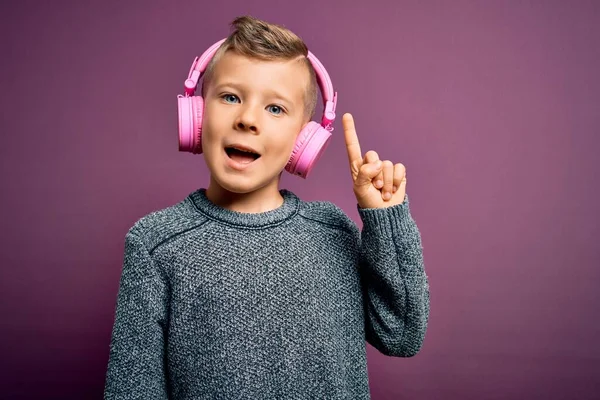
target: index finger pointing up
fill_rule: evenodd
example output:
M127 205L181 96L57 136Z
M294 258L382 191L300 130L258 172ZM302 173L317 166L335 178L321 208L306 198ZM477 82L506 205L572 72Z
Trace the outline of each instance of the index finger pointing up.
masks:
M355 128L353 117L350 113L343 114L342 121L346 145L350 164L357 160L362 160L362 155L358 138Z

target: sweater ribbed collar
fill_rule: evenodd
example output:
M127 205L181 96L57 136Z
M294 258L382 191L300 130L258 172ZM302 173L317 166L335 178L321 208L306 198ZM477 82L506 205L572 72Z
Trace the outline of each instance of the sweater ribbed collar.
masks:
M198 211L205 215L210 219L222 222L229 225L252 228L266 227L272 225L280 223L292 217L298 212L300 201L298 197L293 193L285 189L279 190L284 200L282 205L276 209L260 213L243 213L227 209L217 205L208 199L205 188L200 188L189 195L190 200L192 201Z

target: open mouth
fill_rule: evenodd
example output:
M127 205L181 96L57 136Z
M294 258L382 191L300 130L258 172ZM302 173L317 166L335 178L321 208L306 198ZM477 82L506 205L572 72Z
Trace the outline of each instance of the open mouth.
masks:
M225 147L225 151L229 158L239 163L244 164L248 164L260 158L260 154L247 149L243 149L233 146Z

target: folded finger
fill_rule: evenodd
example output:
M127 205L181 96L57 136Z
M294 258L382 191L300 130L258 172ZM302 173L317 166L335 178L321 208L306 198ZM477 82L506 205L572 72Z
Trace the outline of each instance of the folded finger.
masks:
M368 151L365 155L364 162L367 163L375 163L380 160L379 157L378 153L372 150ZM373 177L372 181L376 188L380 189L383 185L383 173L381 172L374 177Z
M377 175L381 174L382 162L379 160L373 163L365 163L361 166L357 177L355 183L358 186L372 185L372 181Z
M389 200L392 196L392 192L394 180L394 165L391 161L387 160L382 162L382 168L383 181L382 192L382 196L384 200Z
M406 170L405 166L401 163L398 163L394 165L393 179L393 192L395 192L406 179Z

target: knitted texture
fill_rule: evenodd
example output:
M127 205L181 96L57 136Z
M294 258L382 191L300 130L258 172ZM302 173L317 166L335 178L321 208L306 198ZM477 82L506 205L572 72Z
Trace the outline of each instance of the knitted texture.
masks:
M182 399L370 399L365 342L386 355L404 357L414 356L422 346L429 316L429 287L424 268L420 233L410 213L408 196L402 204L383 209L358 209L363 225L362 231L341 209L329 202L304 202L290 191L281 190L284 205L274 210L257 214L245 214L218 207L207 198L205 189L199 189L177 204L141 217L131 228L125 237L124 261L118 293L105 389L105 399L133 400Z

